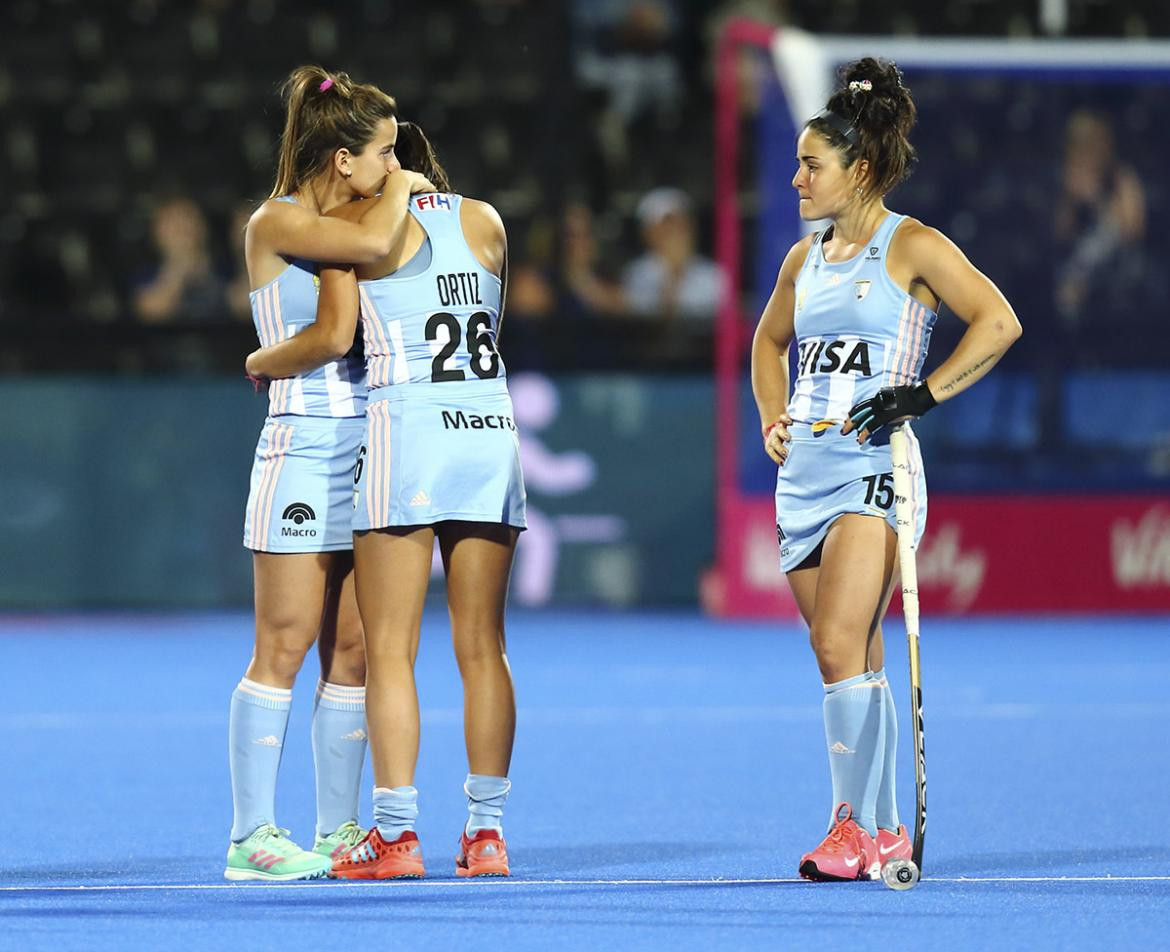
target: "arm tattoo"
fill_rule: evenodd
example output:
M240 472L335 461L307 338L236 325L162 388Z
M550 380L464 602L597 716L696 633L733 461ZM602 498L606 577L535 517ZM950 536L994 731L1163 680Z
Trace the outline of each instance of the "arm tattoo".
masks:
M947 393L951 392L962 381L978 371L988 363L996 358L999 354L991 354L986 357L973 366L964 371L941 388L942 392Z

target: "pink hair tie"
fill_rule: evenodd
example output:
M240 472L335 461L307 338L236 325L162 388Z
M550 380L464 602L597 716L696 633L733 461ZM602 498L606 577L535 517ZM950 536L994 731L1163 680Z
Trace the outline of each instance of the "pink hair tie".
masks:
M331 78L327 78L319 84L319 91L324 92L331 88L335 81Z

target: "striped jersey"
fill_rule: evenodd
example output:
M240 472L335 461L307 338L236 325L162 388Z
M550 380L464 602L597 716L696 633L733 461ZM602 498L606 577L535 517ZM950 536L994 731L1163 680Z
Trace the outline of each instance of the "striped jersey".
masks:
M274 416L291 415L340 418L364 416L366 393L364 368L360 356L352 353L299 376L272 380L269 386L269 415ZM277 278L250 294L252 315L261 346L269 346L289 338L315 322L319 282L316 263L300 259L288 259L289 265ZM295 201L289 196L276 199L280 201Z
M845 262L826 262L822 247L825 231L816 234L795 284L794 312L798 370L788 410L794 421L810 424L826 421L843 422L854 403L871 397L882 387L916 383L925 359L936 314L895 284L886 270L886 258L890 241L905 216L889 213L864 250Z
M411 198L409 209L429 238L414 260L390 276L359 282L364 345L370 390L412 384L458 381L495 381L503 385L506 372L496 346L502 291L501 279L481 265L465 240L460 219L461 195L428 192ZM415 263L429 252L431 261L423 268Z

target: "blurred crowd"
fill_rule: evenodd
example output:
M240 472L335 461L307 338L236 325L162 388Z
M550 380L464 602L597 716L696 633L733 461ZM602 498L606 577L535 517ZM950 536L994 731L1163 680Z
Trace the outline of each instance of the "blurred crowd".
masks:
M789 0L563 0L435 0L427 5L370 0L339 6L300 0L131 0L118 4L87 4L77 0L12 0L0 14L0 104L6 117L1 172L12 194L0 213L0 317L13 327L64 321L107 329L111 339L134 343L134 328L178 328L187 334L184 367L234 369L250 322L241 240L249 213L269 191L282 116L276 87L292 65L316 61L383 86L431 136L459 191L493 201L509 225L512 258L504 350L517 368L709 368L713 320L729 289L712 255L712 55L719 24L732 15L820 30L1021 35L1049 30L1040 7L997 0L890 0L876 24L863 5ZM1064 108L1059 142L1039 143L1050 167L1025 195L995 192L997 176L954 194L937 155L896 203L989 254L988 271L1000 279L993 246L1023 248L1048 263L1041 281L1020 279L1027 326L1039 311L1052 316L1052 366L1075 357L1102 319L1162 293L1148 278L1147 222L1166 202L1131 157L1128 136L1145 120L1147 104L1120 117L1092 104ZM1170 33L1170 19L1160 5L1121 0L1106 5L1072 0L1062 29L1069 33ZM33 330L33 342L22 352L19 335L3 366L34 371L52 362ZM987 240L1001 227L1012 227L1016 243ZM979 217L1003 198L1003 219ZM955 213L956 195L979 210ZM947 144L960 159L975 146ZM745 230L750 243L752 202L747 200ZM744 100L744 125L758 104Z

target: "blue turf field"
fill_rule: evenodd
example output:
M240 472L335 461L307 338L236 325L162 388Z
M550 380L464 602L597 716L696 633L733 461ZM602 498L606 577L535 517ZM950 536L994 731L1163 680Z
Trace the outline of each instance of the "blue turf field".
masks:
M1164 725L1170 716L1170 620L943 620L927 618L922 629L930 797L925 881L910 893L894 893L877 884L809 884L793 881L798 855L818 841L830 808L816 671L802 631L772 625L722 623L689 615L519 614L511 619L509 653L518 687L519 730L506 823L514 878L493 884L455 881L451 858L464 811L460 695L442 612L427 615L419 667L424 733L419 772L420 832L431 876L419 884L228 885L221 878L231 810L225 745L228 698L250 651L250 619L245 615L10 617L0 619L0 647L9 681L0 726L7 831L0 846L0 950L399 948L419 951L480 947L511 950L764 949L887 942L897 949L1117 949L1163 947L1170 918L1170 842L1163 813L1170 777ZM277 817L302 842L312 839L313 810L308 717L316 674L313 660L298 685L282 768ZM903 721L900 802L912 824L913 770L906 723L904 642L891 630L889 670Z

